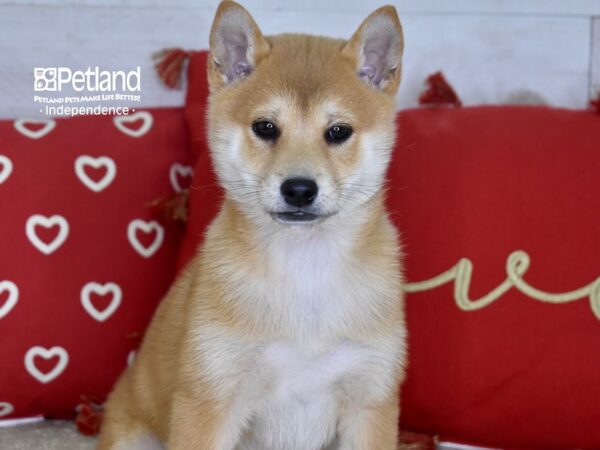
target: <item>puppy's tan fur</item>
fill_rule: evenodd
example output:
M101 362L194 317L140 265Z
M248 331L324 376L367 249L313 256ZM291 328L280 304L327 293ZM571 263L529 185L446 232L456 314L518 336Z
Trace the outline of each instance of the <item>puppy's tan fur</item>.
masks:
M147 332L134 364L121 377L109 398L98 449L103 450L133 449L262 450L395 450L399 410L399 392L406 355L405 332L398 244L395 231L383 208L383 181L394 140L394 96L399 86L402 33L394 7L382 7L367 18L349 42L299 34L264 37L248 13L237 4L227 1L220 4L211 33L209 135L213 162L226 196L220 213L208 229L204 245L161 303ZM318 210L325 219L314 224L294 225L277 222L269 213L281 207L279 184L291 176L313 177L319 184ZM236 79L227 76L227 41L220 41L230 27L247 41L246 59L252 70ZM379 38L384 33L385 71L380 82L359 76L368 37ZM252 122L262 118L276 123L282 132L276 142L265 142L252 133ZM351 124L354 132L347 142L331 146L322 136L335 123Z

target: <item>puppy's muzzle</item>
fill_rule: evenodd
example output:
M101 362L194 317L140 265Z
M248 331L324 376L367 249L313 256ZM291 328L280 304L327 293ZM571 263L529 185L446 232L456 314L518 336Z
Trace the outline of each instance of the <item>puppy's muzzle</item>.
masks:
M314 203L319 191L317 183L313 180L308 178L291 178L285 180L280 187L281 196L288 207L286 211L273 213L274 218L280 222L285 223L295 223L297 224L315 222L323 219L325 217L310 208Z

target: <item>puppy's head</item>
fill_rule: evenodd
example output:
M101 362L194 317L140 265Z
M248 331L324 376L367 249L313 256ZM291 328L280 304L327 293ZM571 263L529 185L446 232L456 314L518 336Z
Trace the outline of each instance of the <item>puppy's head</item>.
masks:
M265 37L247 11L235 2L225 1L220 4L211 30L208 74L211 92L209 103L209 136L213 160L217 174L228 195L251 218L260 221L278 222L287 225L319 224L333 216L355 216L368 209L381 189L394 140L395 95L400 82L403 45L402 29L395 9L390 6L382 7L369 15L348 41L305 35L284 35Z

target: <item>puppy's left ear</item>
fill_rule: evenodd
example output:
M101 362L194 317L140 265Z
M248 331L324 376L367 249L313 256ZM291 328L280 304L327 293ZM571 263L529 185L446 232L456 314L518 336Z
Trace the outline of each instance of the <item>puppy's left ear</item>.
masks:
M399 86L401 75L401 63L404 46L403 31L395 7L390 5L379 8L366 18L352 37L342 49L342 54L354 62L357 74L363 81L374 88L390 94L395 94Z

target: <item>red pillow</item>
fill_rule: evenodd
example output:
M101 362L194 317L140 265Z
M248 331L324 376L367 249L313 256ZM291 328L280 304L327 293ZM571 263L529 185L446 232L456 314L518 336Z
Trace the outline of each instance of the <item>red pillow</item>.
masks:
M407 304L410 350L408 376L402 392L402 424L409 428L473 444L505 447L600 448L600 402L600 305L600 146L600 118L593 113L530 107L485 107L481 108L409 110L398 115L399 137L389 175L388 207L403 236L408 288ZM221 200L209 163L204 123L207 90L205 52L191 57L186 115L198 162L190 200L190 220L182 248L181 266L191 257ZM507 284L495 301L470 303L464 297L479 299L505 281L508 256L513 274L521 273L520 290ZM455 299L451 269L459 262L459 303ZM435 278L431 283L420 284L415 282ZM552 293L572 293L554 297Z
M407 280L413 281L428 280L445 272L461 260L459 280L407 296L407 313L410 341L410 358L407 381L403 387L402 422L409 427L469 442L501 447L554 448L600 448L600 291L600 117L590 112L528 107L490 107L484 108L415 110L399 114L399 140L390 172L391 185L388 203L405 242ZM511 274L520 274L505 293L484 298L507 278L507 263ZM572 295L551 296L546 293L568 293ZM414 284L413 289L428 287Z
M3 219L0 226L0 326L0 419L42 415L53 417L71 417L82 396L101 398L107 394L135 348L150 317L173 277L178 249L176 236L149 217L149 203L183 183L189 156L183 111L175 109L157 109L120 117L87 117L38 121L17 120L0 122L0 201Z
M195 253L202 240L204 230L218 211L222 197L222 192L216 181L209 152L205 124L208 94L207 65L208 52L204 51L192 52L188 66L188 89L186 97L185 116L188 125L190 148L195 174L190 190L188 220L188 225L177 266L181 269Z

